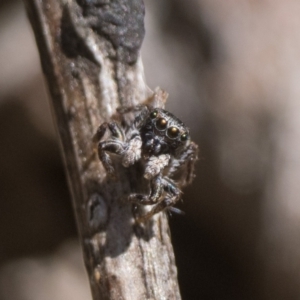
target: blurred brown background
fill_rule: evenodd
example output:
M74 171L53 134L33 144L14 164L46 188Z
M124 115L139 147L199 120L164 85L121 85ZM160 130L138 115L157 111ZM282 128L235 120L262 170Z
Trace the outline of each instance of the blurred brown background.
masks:
M186 190L180 208L186 212L185 216L173 215L170 219L183 300L209 299L300 299L300 34L300 2L295 0L280 1L222 0L146 0L146 36L142 52L147 82L152 89L159 85L171 94L167 108L189 125L193 136L201 150L195 182ZM67 186L34 39L21 1L0 0L0 258L0 300L91 299L81 259Z

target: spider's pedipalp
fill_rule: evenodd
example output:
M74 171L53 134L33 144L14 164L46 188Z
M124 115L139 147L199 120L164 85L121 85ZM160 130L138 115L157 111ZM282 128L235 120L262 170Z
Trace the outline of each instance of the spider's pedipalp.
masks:
M158 156L151 156L147 162L145 168L145 170L144 177L149 180L158 174L169 164L170 156L171 155L166 154L162 154Z

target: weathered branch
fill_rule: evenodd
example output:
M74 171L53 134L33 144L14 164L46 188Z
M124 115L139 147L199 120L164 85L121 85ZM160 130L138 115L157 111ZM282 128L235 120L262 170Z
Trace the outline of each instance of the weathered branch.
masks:
M47 79L52 101L53 113L57 124L73 199L73 203L86 266L94 299L126 299L130 300L153 299L180 299L177 281L177 274L167 220L165 214L160 214L144 226L138 225L134 222L131 205L126 201L126 197L139 183L137 173L134 168L130 169L119 168L119 181L107 179L102 166L94 154L92 139L98 125L111 117L119 105L136 105L148 96L148 91L143 79L143 69L139 54L144 32L144 9L142 0L97 0L93 1L77 0L25 0L26 6L35 34L40 53L42 66Z

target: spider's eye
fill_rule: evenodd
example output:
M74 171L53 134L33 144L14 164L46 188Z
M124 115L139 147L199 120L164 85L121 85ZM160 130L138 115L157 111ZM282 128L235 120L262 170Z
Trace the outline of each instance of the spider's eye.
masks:
M188 139L188 135L189 134L186 133L182 134L181 139L181 141L186 141Z
M161 118L157 120L156 123L156 128L159 130L165 130L167 126L167 121L163 118Z
M155 119L157 117L158 113L157 111L154 111L150 113L150 117L151 119Z
M172 127L168 128L167 132L167 136L172 139L174 139L178 137L179 133L179 129L175 127Z

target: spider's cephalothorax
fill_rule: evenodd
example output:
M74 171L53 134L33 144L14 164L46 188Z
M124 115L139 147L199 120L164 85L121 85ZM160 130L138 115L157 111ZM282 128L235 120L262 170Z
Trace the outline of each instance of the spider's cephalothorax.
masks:
M189 132L187 128L179 119L169 112L163 109L167 96L165 92L157 90L151 98L147 100L145 105L133 107L123 107L118 110L123 115L129 112L139 111L134 120L129 126L123 128L116 122L104 123L98 128L95 138L98 143L98 155L104 167L109 175L115 175L115 173L109 153L120 155L122 158L122 163L124 167L128 167L136 162L141 161L144 166L144 177L149 180L150 188L150 193L147 195L134 193L129 195L129 201L133 203L145 205L155 205L149 212L138 219L140 221L145 221L157 213L165 209L173 206L181 197L181 192L180 188L190 183L194 177L194 165L197 158L198 146L190 140ZM111 138L101 141L108 127L111 133Z
M189 139L189 134L188 130L184 124L177 118L169 112L165 110L161 109L153 109L149 114L144 124L140 129L142 141L142 150L145 155L154 155L167 154L176 155L176 152L180 151L180 149L186 145Z

